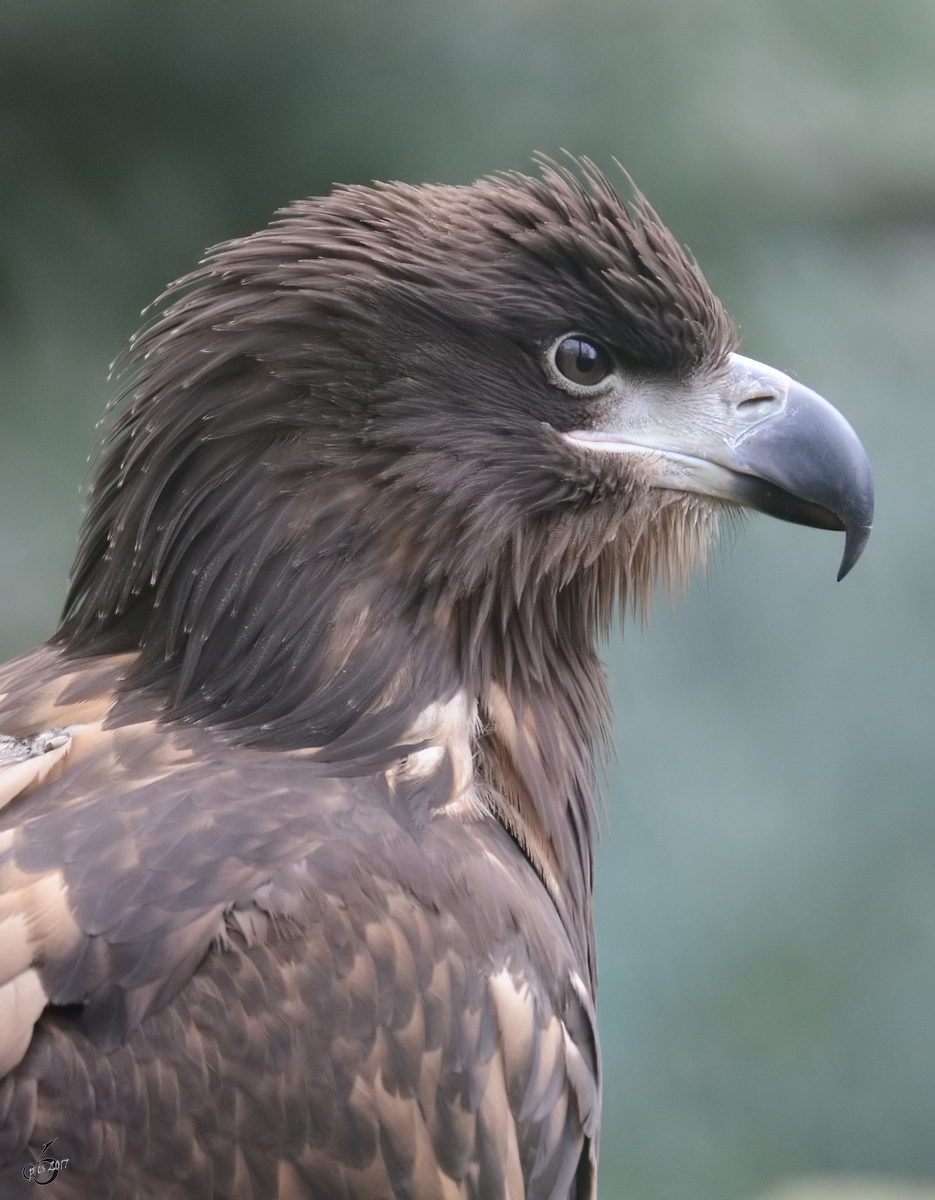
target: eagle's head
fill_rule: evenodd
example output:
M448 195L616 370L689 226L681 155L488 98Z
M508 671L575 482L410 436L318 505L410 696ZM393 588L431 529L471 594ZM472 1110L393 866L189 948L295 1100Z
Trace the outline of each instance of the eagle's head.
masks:
M72 650L141 649L135 681L163 689L169 713L240 729L248 740L291 746L376 746L364 728L401 729L429 697L442 701L458 687L479 695L492 683L526 695L552 686L562 692L584 740L602 702L593 672L594 636L620 596L638 602L658 576L677 578L704 550L722 511L742 505L847 533L842 575L855 562L869 531L873 498L867 461L855 433L829 404L785 375L736 354L735 329L700 273L640 194L626 204L603 175L585 162L578 175L545 163L540 179L511 174L465 187L388 185L348 188L290 207L270 228L212 251L201 269L172 288L171 303L133 341L128 404L113 426L95 482L60 638Z

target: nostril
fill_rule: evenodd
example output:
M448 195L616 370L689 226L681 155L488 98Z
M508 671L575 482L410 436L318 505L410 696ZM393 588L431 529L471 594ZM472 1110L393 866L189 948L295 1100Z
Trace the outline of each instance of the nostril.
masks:
M775 392L768 392L748 397L738 403L738 410L750 410L765 406L776 400L778 398Z

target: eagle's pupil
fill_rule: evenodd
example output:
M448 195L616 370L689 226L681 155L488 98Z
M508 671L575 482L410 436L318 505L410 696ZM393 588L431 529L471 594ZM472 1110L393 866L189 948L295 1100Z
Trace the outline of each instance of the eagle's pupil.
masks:
M576 364L578 371L582 374L586 374L592 370L597 362L598 356L594 347L587 343L581 343L577 358Z
M588 340L578 337L567 337L559 344L555 352L555 364L561 374L573 382L585 385L594 385L604 379L608 372L609 364L607 356L601 348Z

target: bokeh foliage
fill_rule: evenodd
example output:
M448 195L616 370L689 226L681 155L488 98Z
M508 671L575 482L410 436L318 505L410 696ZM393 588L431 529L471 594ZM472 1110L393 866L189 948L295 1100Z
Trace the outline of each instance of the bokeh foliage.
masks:
M935 1177L935 758L932 608L935 597L932 366L935 283L935 4L922 0L261 0L0 0L0 649L7 658L50 633L61 601L95 423L109 395L106 368L138 321L138 312L215 241L251 231L291 199L371 177L460 182L568 147L610 168L616 155L695 255L743 329L746 352L792 371L840 405L863 436L876 469L880 516L865 559L843 585L834 584L838 538L755 519L717 555L707 582L607 648L617 706L619 762L611 769L597 889L606 1092L602 1193L631 1200L738 1200L789 1175L829 1171Z

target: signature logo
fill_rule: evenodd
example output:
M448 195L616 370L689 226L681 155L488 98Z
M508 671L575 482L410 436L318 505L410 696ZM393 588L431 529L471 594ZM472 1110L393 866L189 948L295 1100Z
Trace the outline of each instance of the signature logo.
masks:
M34 1163L28 1163L23 1169L23 1177L40 1185L46 1185L52 1182L62 1170L67 1169L69 1158L59 1159L49 1154L49 1150L55 1139L53 1139L44 1145L42 1150Z

